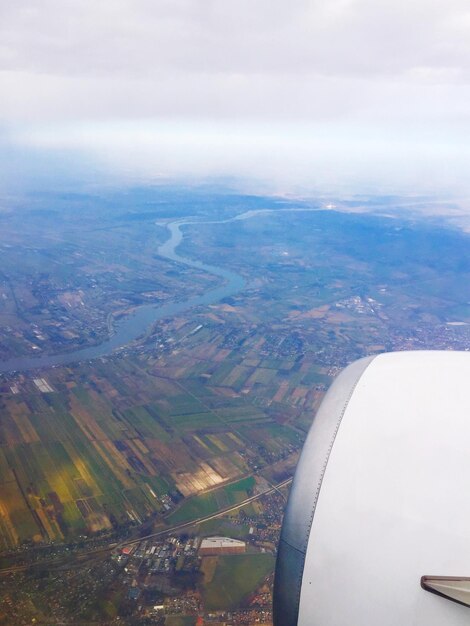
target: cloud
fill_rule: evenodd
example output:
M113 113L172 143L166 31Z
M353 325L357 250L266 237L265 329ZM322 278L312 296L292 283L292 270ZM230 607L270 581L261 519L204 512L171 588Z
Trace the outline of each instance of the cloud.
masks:
M347 169L360 178L377 169L377 160L395 164L382 168L382 178L396 175L400 165L437 179L453 164L459 184L470 132L470 9L467 0L188 0L42 0L19 0L0 4L0 123L14 141L50 150L86 150L116 164L116 144L122 153L134 153L133 145L148 157L147 168L183 172L216 172L222 167L243 173L250 162L252 173L276 173L297 163L297 172L308 172L312 162L324 171ZM277 137L275 150L269 137Z
M316 116L325 90L334 96L346 90L351 81L397 81L407 84L462 84L468 81L470 62L470 9L466 0L412 0L408 2L365 0L245 0L108 0L64 2L60 0L30 1L3 2L0 12L0 84L7 100L0 108L0 113L10 119L54 116L75 117L95 115L183 115L219 114L249 116L253 107L255 116L262 107L268 116L293 114ZM304 100L315 93L308 104Z
M167 71L249 74L271 73L400 73L416 67L447 67L466 71L470 52L469 33L470 11L466 0L413 0L408 2L365 0L296 0L287 3L283 0L110 0L63 2L56 0L46 0L40 3L19 0L14 3L4 3L0 14L2 50L1 64L4 69L57 74L85 74L152 75Z

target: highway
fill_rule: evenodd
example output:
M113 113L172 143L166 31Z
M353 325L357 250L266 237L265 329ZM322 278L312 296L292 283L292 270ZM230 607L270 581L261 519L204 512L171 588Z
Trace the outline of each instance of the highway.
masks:
M130 540L119 543L117 547L121 548L127 545L131 545L149 539L167 535L204 522L211 520L239 509L256 500L266 495L270 494L291 483L293 478L289 478L282 482L269 488L258 494L252 496L235 505L222 509L212 514L179 524L170 528L146 535L137 539Z

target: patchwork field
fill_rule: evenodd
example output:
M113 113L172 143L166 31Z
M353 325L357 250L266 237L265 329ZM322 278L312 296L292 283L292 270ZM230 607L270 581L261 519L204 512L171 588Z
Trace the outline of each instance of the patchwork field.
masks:
M252 472L262 437L273 439L269 449L284 454L298 438L295 432L276 424L264 410L249 403L243 398L226 396L193 380L169 380L137 358L118 361L112 364L94 363L92 371L86 365L53 370L38 383L31 377L20 375L1 389L0 401L0 550L7 550L25 542L59 541L140 522L152 514L165 515L174 508L168 519L170 524L208 514L245 498L254 484L253 477L221 488L216 487Z

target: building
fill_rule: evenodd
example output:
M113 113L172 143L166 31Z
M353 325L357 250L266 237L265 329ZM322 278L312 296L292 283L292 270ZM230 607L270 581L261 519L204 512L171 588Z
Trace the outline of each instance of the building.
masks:
M245 542L225 537L209 537L202 540L199 551L199 556L212 556L234 554L240 554L245 553L246 547Z

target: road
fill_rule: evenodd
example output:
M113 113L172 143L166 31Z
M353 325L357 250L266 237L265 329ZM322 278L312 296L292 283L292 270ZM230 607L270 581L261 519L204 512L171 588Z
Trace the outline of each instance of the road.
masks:
M248 504L266 495L270 494L291 483L293 478L289 478L282 482L277 484L262 492L248 498L238 504L220 510L215 513L192 520L157 532L146 535L137 539L130 540L119 543L117 547L121 548L127 545L131 545L149 539L167 535L216 518L242 508Z

